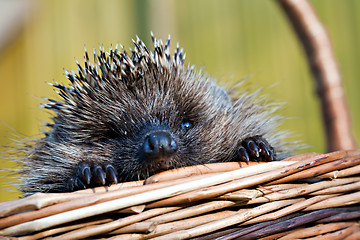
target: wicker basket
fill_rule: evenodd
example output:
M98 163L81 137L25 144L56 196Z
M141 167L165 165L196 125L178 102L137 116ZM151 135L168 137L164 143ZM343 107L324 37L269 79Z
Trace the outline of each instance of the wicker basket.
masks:
M125 239L280 239L360 239L360 151L341 151L327 154L308 153L294 156L282 161L267 163L224 163L195 166L167 171L153 176L144 181L132 182L62 194L47 194L39 193L23 199L0 203L0 235L8 239L14 237L18 239L37 239L50 237L56 239L76 239L85 238L100 239L104 238Z

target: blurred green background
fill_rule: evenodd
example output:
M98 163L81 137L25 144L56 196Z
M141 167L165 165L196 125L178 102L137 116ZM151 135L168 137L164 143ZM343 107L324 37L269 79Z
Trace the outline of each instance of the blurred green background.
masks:
M273 86L268 91L273 99L287 103L281 113L288 118L282 128L291 130L297 138L310 146L306 151L325 152L324 136L319 105L314 92L313 82L301 47L283 13L275 1L263 0L195 0L172 1L168 0L136 1L126 0L122 1L58 0L1 0L0 8L0 146L9 146L13 140L25 137L41 137L42 124L52 115L37 106L42 102L41 97L55 97L55 93L46 82L58 81L66 82L62 69L76 69L74 57L82 62L84 46L91 50L103 44L106 48L121 42L127 49L132 46L131 39L138 35L145 43L150 44L150 29L154 32L155 36L164 40L171 34L173 50L178 41L187 53L186 61L200 68L219 79L236 81L248 75L254 87ZM343 76L347 97L352 115L355 137L360 141L360 128L356 123L360 121L359 96L360 83L358 79L360 72L359 64L360 60L360 0L312 0L313 4L320 18L330 34ZM9 172L0 172L0 201L15 199L19 194L11 186L12 178L3 177ZM4 159L0 159L0 169L15 167Z

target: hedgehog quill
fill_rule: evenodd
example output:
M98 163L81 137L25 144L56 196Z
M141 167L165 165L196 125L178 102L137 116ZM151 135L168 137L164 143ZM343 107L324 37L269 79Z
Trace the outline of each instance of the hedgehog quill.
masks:
M61 98L58 100L48 99L44 107L55 113L45 137L25 147L26 157L20 160L23 167L21 171L22 189L25 195L37 192L63 192L117 183L123 181L143 179L153 174L169 169L214 162L241 161L270 161L282 159L290 154L286 147L285 135L277 129L279 116L276 112L277 107L266 103L256 91L252 93L246 90L232 89L237 94L236 98L230 96L225 89L216 84L214 79L191 66L184 65L185 55L178 45L173 54L170 54L170 38L164 43L152 35L153 51L149 50L138 37L134 42L134 47L130 55L124 48L95 51L92 62L85 48L84 66L77 62L78 70L64 73L70 82L68 86L56 82L52 84Z

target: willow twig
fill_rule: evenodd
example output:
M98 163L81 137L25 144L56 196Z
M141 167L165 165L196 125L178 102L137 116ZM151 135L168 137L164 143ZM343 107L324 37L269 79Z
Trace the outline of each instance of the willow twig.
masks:
M254 231L243 236L243 232L235 233L232 234L232 238L225 238L228 239L233 239L236 237L241 237L242 240L246 240L255 239L275 234L284 232L295 228L311 222L327 217L337 213L337 211L332 209L328 210L329 209L323 209L325 210L320 210L316 211L297 217L276 223L260 229L255 232Z
M212 213L199 216L195 217L167 223L157 225L155 229L151 232L148 234L138 235L137 237L133 237L132 240L140 240L153 238L170 233L175 232L182 230L196 227L200 225L201 225L231 216L237 213L235 212L237 211L222 211L220 212ZM127 239L126 235L118 239ZM112 233L117 234L119 234L118 230L117 230ZM167 238L170 239L172 238Z
M181 209L149 219L149 221L153 221L159 223L164 223L174 221L191 217L213 211L221 209L235 205L237 203L230 201L210 201L212 202L207 202L205 203L192 206Z
M356 142L352 133L351 120L343 88L342 79L332 48L331 43L325 28L318 18L310 3L305 0L278 0L278 1L291 23L297 35L305 50L310 67L316 83L317 93L320 99L322 107L323 119L326 135L328 152L347 149L356 149Z
M30 196L22 199L5 202L0 205L0 217L4 217L23 211L33 210L38 209L59 203L68 201L79 198L85 194L76 192L74 193L65 193L61 194L53 193L37 193Z
M59 201L60 203L46 207L34 212L26 212L10 216L6 218L0 219L0 229L3 228L46 217L76 209L96 204L97 203L105 202L123 197L129 196L174 185L191 181L205 177L207 176L195 176L185 179L179 179L171 181L148 185L134 185L131 182L132 187L123 187L129 185L122 183L111 186L112 191L107 192L103 192L101 187L93 189L84 190L72 193L49 194L50 201L46 199L47 194L41 194L34 200L30 195L30 203L45 203L45 205L53 199L59 198L60 199L66 199L69 201ZM27 206L27 198L19 200L20 204L17 204L21 207L23 205ZM128 212L129 208L127 209L121 209L125 212ZM89 192L95 191L95 194ZM131 209L132 213L135 209ZM86 195L83 195L86 190ZM67 197L71 195L71 198Z
M263 194L261 191L257 190L251 190L243 189L236 191L228 193L227 193L216 198L217 199L221 199L235 201L246 201L254 199L259 196L262 196Z
M277 180L273 181L267 184L276 184L288 182L299 179L312 178L322 174L342 169L349 167L355 166L360 164L360 155L356 154L352 156L347 156L335 162L331 162L323 164L315 168L310 168L305 170ZM357 153L356 151L353 153Z
M256 189L261 192L262 192L262 195L264 195L280 191L284 190L289 189L295 188L308 185L308 183L286 183L284 184L268 185L264 186L260 186Z
M285 161L277 162L286 165L288 164L291 165L280 169L278 168L274 170L259 174L253 175L257 172L264 172L267 167L267 170L274 169L276 165L263 165L267 163L265 163L258 165L246 168L246 172L247 173L243 172L240 179L233 178L231 182L224 183L217 185L211 186L187 193L157 201L149 204L146 208L151 208L165 206L179 205L183 204L187 204L209 198L213 198L224 194L233 191L242 189L248 187L263 183L270 179L274 179L291 174L291 173L302 170L302 167L309 167L314 164L318 164L323 161L331 161L325 157L320 159L312 160L310 164L307 164L303 162L295 163L292 161ZM251 177L245 177L243 176L250 176Z
M296 188L302 186L306 186L309 184L305 183L300 183L302 184L285 184L271 185L263 187L259 187L255 189L242 189L235 191L227 193L216 198L216 199L220 199L236 201L245 201L252 200L258 197L261 197L265 195L284 190Z
M195 175L199 175L211 173L215 173L231 171L238 169L242 167L257 165L259 163L251 162L247 163L249 164L244 164L244 166L239 162L229 162L225 163L214 163L201 165L191 166L174 169L168 170L154 175L150 177L145 180L145 184L155 183L160 182L173 180L175 179L189 177Z
M228 240L243 236L253 232L255 232L266 227L271 226L278 223L283 222L287 220L295 218L304 215L301 213L293 213L295 214L290 214L281 218L270 221L262 222L245 228L239 229L230 233L224 234L220 237L216 239L218 240ZM248 221L243 224L245 224L250 221Z
M359 203L360 203L360 192L355 192L349 194L338 196L319 202L304 209L306 211L318 209L330 208L337 207L345 206L354 204Z
M69 240L74 239L82 239L101 234L107 233L119 228L130 225L131 224L136 223L149 218L163 214L180 209L180 207L166 207L168 208L151 209L142 213L135 215L133 215L115 220L111 222L102 224L101 225L93 226L90 228L85 228L73 231L53 238L53 240L60 239L58 240L65 239Z
M357 165L357 166L346 168L347 169L338 170L331 172L323 174L318 176L318 178L339 178L346 177L358 174L360 174L360 165Z
M286 240L299 239L306 238L314 236L319 236L323 234L331 232L348 227L353 225L353 223L351 222L336 222L338 223L333 223L317 225L315 226L303 229L296 230L291 233L286 235L286 236L280 238L277 240Z
M33 240L40 239L53 235L59 234L65 232L66 232L85 227L93 226L97 224L100 224L113 221L113 219L108 218L106 219L102 219L94 220L78 223L72 223L71 225L67 225L62 227L55 228L40 232L33 235L30 235L16 238L19 240Z
M94 193L99 193L128 188L130 188L143 185L143 181L136 181L130 182L121 183L107 187L100 187L91 189L87 189L75 192L65 193L36 193L28 197L17 200L10 201L0 204L0 217L5 217L23 211L39 209L56 204L84 197L84 196L93 194Z
M356 231L358 230L356 228L355 230L352 234L342 240L356 240L360 239L360 231Z
M338 222L352 220L356 220L360 219L360 206L355 206L357 207L346 207L338 208L340 212L335 215L316 221L319 223Z
M280 208L301 200L303 199L292 199L290 200L286 200L275 202L268 203L233 215L226 218L204 224L190 229L179 231L162 236L154 239L160 240L163 239L185 239L194 237L209 233L220 229L240 223L248 220L252 218Z
M356 190L360 190L360 181L355 181L352 183L346 184L338 186L330 187L326 189L321 190L310 193L310 195L315 195L332 194L348 192ZM358 178L354 178L352 179L356 179Z
M250 224L273 220L290 214L301 210L311 205L329 198L333 197L333 195L325 195L321 196L316 196L305 200L300 202L297 202L275 212L269 213L252 219L246 222L246 224Z
M220 238L224 236L240 230L244 228L242 227L240 227L234 226L229 229L221 230L215 232L209 233L205 235L197 237L192 238L192 240L205 240L214 239L218 240Z
M120 228L114 231L110 232L110 234L114 234L133 233L140 233L147 234L153 232L157 227L158 223L150 221L146 221L144 222L140 222L134 223L130 225Z
M329 181L322 181L317 183L311 184L304 186L302 186L295 188L272 193L249 201L248 204L254 204L273 201L283 199L294 197L297 197L309 194L309 193L324 189L335 186L343 185L349 183L360 181L360 176L359 178L345 179L337 179Z
M328 154L323 154L310 157L307 159L282 168L263 173L253 176L243 178L226 183L216 186L207 187L202 189L198 191L194 191L174 197L169 198L151 203L147 207L149 208L182 204L186 204L208 198L216 197L222 195L226 193L261 184L270 181L283 178L287 176L304 170L310 168L323 164L334 161L350 154L353 154L357 151L341 151ZM259 164L261 165L253 166L258 169L267 165L263 164ZM249 172L254 167L249 167L245 169ZM285 163L289 161L279 161L282 163ZM293 158L294 161L297 158Z
M175 169L168 170L154 175L150 177L145 180L145 184L154 183L173 180L180 178L185 178L196 175L200 175L212 173L217 173L231 171L241 168L260 164L262 163L252 162L245 163L237 162L226 162L224 163L213 163L201 165L191 166ZM316 153L304 153L300 154L287 158L282 161L300 161L305 160L311 157L320 157L320 154Z
M351 236L354 232L358 231L360 227L358 223L353 223L351 226L338 230L334 232L329 233L319 236L318 236L311 238L307 238L310 240L343 240ZM357 238L353 239L356 240L356 239Z

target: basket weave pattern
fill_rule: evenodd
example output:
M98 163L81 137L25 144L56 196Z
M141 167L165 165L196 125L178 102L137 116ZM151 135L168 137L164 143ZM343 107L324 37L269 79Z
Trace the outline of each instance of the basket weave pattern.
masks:
M195 166L167 171L153 176L143 181L131 182L70 193L50 194L39 193L23 199L0 203L0 235L25 239L39 239L49 237L57 239L101 238L130 239L263 239L360 239L360 151L341 151L327 154L310 153L297 155L281 161L268 163L221 163Z

